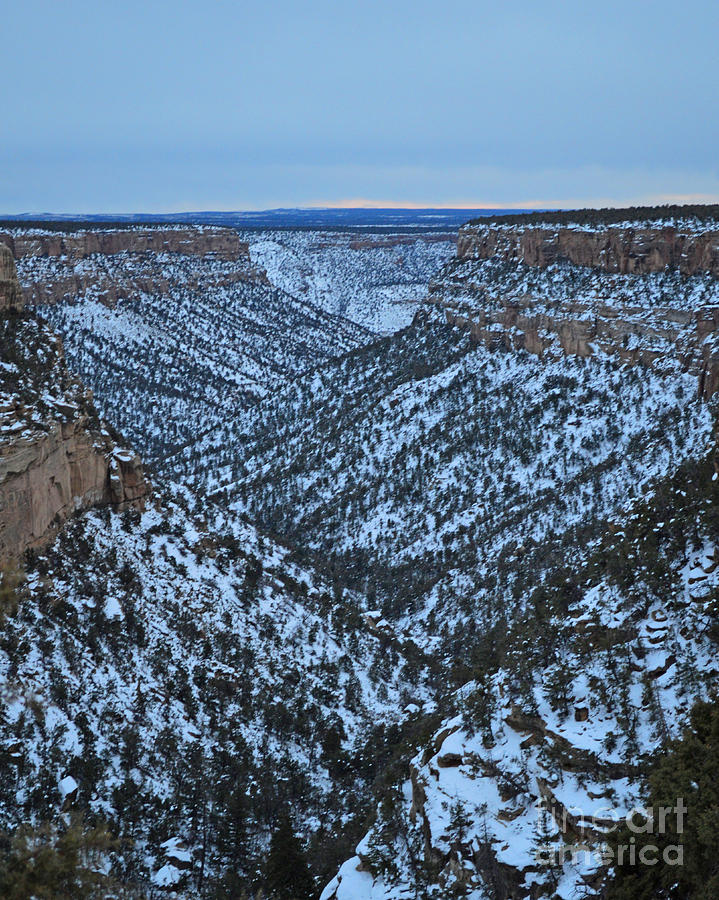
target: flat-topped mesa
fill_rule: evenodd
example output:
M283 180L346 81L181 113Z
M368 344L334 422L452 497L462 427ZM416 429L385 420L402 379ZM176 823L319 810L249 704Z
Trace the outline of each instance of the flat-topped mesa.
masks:
M533 224L471 224L460 229L457 255L430 285L428 302L443 309L447 321L468 328L475 340L486 345L523 349L541 356L562 354L589 356L599 351L614 355L630 363L649 365L678 365L698 377L698 393L707 399L719 389L719 222L686 222L679 226L645 223L586 227Z
M24 304L23 295L18 282L13 255L7 246L0 244L0 314L12 309L21 310Z
M644 274L674 269L684 275L707 273L719 278L719 229L701 231L673 226L610 226L599 229L593 228L540 226L536 227L468 225L459 230L457 259L488 259L493 257L520 262L532 267L545 267L562 260L575 265L600 269L609 273Z
M24 231L0 232L0 243L7 243L18 260L28 256L63 256L76 261L94 254L112 255L122 253L162 252L204 256L210 254L219 259L230 260L250 259L248 243L241 241L236 231L226 228L197 226L180 228L124 228L103 230L94 228L68 233L31 229Z
M149 489L138 455L119 446L116 438L98 417L90 393L67 371L61 340L32 314L10 315L8 305L0 308L0 352L3 364L0 368L0 564L20 558L26 549L46 544L73 512L107 504L119 509L130 507L142 508ZM8 273L6 247L0 247L0 259L4 275Z

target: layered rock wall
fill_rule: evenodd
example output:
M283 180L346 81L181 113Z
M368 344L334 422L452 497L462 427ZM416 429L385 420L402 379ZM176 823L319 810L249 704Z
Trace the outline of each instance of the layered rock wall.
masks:
M211 254L216 258L230 260L249 259L248 243L241 241L235 230L224 228L189 228L134 228L111 230L90 229L74 233L26 231L0 232L0 242L9 246L15 257L19 259L28 256L66 257L74 262L95 254L110 255L121 253L166 252L202 256Z
M13 256L9 248L0 243L0 314L9 309L20 309L23 304L23 296L18 281Z
M459 259L487 259L494 257L522 262L530 266L545 267L562 260L581 266L591 267L622 274L644 274L672 268L684 275L707 273L719 278L719 230L696 231L674 227L608 227L600 230L576 228L522 227L495 227L480 225L467 225L459 230L457 255Z
M585 356L598 352L610 353L630 363L652 365L670 361L697 375L699 395L708 399L719 387L719 230L636 227L607 227L602 230L519 226L469 225L460 230L456 258L430 286L429 302L441 307L448 322L468 328L475 340L491 347L520 348L539 355L558 353ZM553 266L546 274L533 272Z
M67 370L60 340L30 313L18 310L20 298L13 260L8 249L0 244L0 363L0 547L0 564L20 558L26 549L44 545L74 512L100 505L111 505L120 510L129 506L141 508L149 491L138 456L118 446L110 432L97 417L91 396Z
M248 244L240 240L236 231L228 228L187 227L183 228L133 228L110 230L91 229L72 233L18 229L11 232L0 232L0 243L10 248L19 262L21 288L25 303L45 305L83 299L96 299L111 307L120 299L135 299L145 294L166 293L172 284L192 290L198 285L184 279L179 285L174 278L177 260L192 258L196 261L198 276L207 279L210 272L213 289L242 280L266 280L265 274L252 267ZM168 260L163 254L176 254L176 260Z
M131 452L117 448L108 435L91 430L86 417L82 416L68 423L52 422L45 433L0 444L0 561L19 558L27 548L41 546L49 541L64 522L76 511L107 504L122 509L132 506L142 508L148 489L139 458Z
M711 338L719 333L719 307L685 311L668 308L653 309L650 317L642 307L618 308L602 304L590 305L582 303L566 304L551 312L536 308L532 297L508 301L498 308L473 310L459 309L436 298L432 301L443 307L446 319L449 323L468 328L476 341L490 348L523 349L541 356L553 353L557 348L567 355L589 356L598 351L614 355L631 364L651 365L666 358L678 361L681 366L698 377L698 394L708 400L719 388L719 347Z

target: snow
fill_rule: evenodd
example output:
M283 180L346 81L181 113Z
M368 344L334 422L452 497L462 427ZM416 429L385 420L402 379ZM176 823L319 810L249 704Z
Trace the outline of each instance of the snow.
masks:
M620 276L557 265L541 271L489 262L452 263L431 285L467 313L481 305L491 315L506 301L530 294L540 316L562 309L588 319L599 303L637 327L626 349L669 357L660 365L628 367L593 341L591 358L559 355L550 329L539 330L553 350L544 358L478 346L434 310L414 318L434 272L453 253L450 239L324 232L248 232L253 266L165 254L84 259L24 258L19 268L25 285L73 276L88 280L84 292L43 311L65 335L68 357L94 389L101 409L157 467L157 492L145 513L79 513L47 551L30 560L21 616L9 617L0 662L3 723L22 738L23 767L3 821L21 820L37 783L57 783L62 802L80 787L63 769L94 772L90 811L113 819L119 788L141 791L152 813L141 822L135 860L150 883L179 892L198 850L195 826L168 760L200 759L198 772L222 770L230 742L244 749L249 802L264 770L273 772L272 790L296 777L305 795L292 810L302 837L344 826L368 798L373 775L340 792L317 748L329 724L343 731L342 750L358 760L381 725L425 725L423 714L441 712L394 795L407 843L382 833L384 809L321 895L322 900L397 900L412 894L411 840L422 853L425 836L469 875L469 900L486 900L474 859L488 845L499 861L524 872L527 892L545 881L536 859L540 797L577 816L599 846L610 821L624 816L641 798L641 780L624 763L679 733L691 704L717 683L716 653L706 636L719 579L715 538L689 519L694 540L666 552L663 595L653 594L640 542L617 551L606 535L627 542L652 490L705 453L712 441L715 406L696 402L697 379L676 362L696 322L669 333L691 311L719 306L718 282L702 276ZM17 433L35 435L80 407L43 325L27 324L27 352L47 361L44 377L31 385ZM571 571L574 593L539 626L526 624L543 613L533 589L564 570ZM591 855L563 868L556 894L572 900L598 861ZM514 641L483 674L474 650L487 634ZM370 874L367 856L386 840L398 873ZM634 577L631 591L609 576L603 562L621 551ZM662 510L645 524L658 543L680 513ZM141 733L137 760L118 740L119 728ZM464 662L475 679L461 686L440 674ZM263 821L251 835L258 858L266 850L271 824ZM454 876L445 869L430 896L448 896ZM470 819L461 842L454 833L458 807ZM479 726L475 705L488 700L488 721ZM113 307L102 292L115 283L120 298ZM545 636L554 639L547 659L537 662ZM134 451L119 450L113 464L131 461Z
M181 863L186 864L191 863L192 859L192 854L184 845L182 839L178 837L173 837L160 844L160 847L164 849L167 857Z
M271 282L296 297L303 297L321 309L348 318L377 335L390 334L410 324L420 302L426 295L429 280L455 251L455 235L389 235L362 236L340 232L266 231L258 241L256 232L243 235L250 243L250 254L255 263L265 269Z
M59 781L58 786L59 792L60 790L61 799L64 803L65 798L77 790L79 786L77 782L73 777L68 775L64 777Z
M387 890L385 886L380 883L376 884L368 872L358 870L361 863L359 857L354 857L342 865L338 873L332 881L321 893L319 900L357 900L357 898L368 898L368 900L390 900L393 894Z
M171 887L179 883L183 877L181 871L173 865L168 863L163 866L156 872L152 876L152 883L159 887Z
M105 614L109 619L122 617L122 608L116 596L107 596L104 607Z

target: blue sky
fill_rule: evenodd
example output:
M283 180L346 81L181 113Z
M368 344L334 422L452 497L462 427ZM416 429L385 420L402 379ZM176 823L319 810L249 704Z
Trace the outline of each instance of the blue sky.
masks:
M682 4L606 0L602 4L553 0L329 2L150 0L144 2L0 0L3 41L3 99L0 105L0 213L164 211L199 209L255 209L293 205L562 206L675 201L719 202L719 52L719 4L714 0L686 0Z

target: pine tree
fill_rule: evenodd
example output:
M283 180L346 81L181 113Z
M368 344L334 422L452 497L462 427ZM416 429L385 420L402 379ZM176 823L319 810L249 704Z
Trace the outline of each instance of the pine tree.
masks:
M458 799L450 806L450 824L449 831L450 843L460 845L466 841L468 833L473 823L471 816L469 816L463 803Z
M545 882L552 892L555 891L562 873L561 852L557 846L556 829L553 825L551 814L542 800L537 807L538 816L533 843L535 860L545 875Z
M78 817L74 817L68 827L62 829L47 823L36 829L29 826L21 826L9 841L9 846L0 856L0 896L6 900L26 900L31 897L40 900L78 900L84 899L127 896L104 871L109 855L116 847L116 842L103 825L89 827Z
M655 815L647 833L636 833L625 827L614 833L611 843L615 858L619 858L619 848L635 844L634 863L624 854L623 864L616 864L614 881L609 887L607 896L613 900L714 900L719 896L719 785L715 776L719 766L719 702L697 702L692 711L689 725L682 738L671 742L656 761L648 779L648 795L644 803ZM640 862L643 850L653 862L648 864ZM676 814L680 798L686 815ZM681 848L681 864L677 864L678 850L672 848Z
M311 900L315 893L313 881L303 849L295 833L288 813L284 812L279 815L277 826L272 837L266 863L265 878L271 900Z

